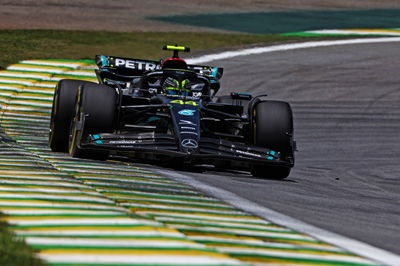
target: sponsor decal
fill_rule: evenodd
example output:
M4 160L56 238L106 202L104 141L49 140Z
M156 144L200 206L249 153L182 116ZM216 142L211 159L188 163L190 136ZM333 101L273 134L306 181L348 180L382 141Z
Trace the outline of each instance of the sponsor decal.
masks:
M188 120L181 120L183 119L179 120L178 124L181 125L191 126L195 126L197 125L193 122Z
M194 92L192 93L194 98L200 98L202 96L202 92Z
M198 133L189 131L183 131L179 133L182 134L189 134L196 135L197 137Z
M196 140L192 139L183 139L181 143L182 146L186 148L197 148L198 146L198 144Z
M235 150L235 152L243 155L251 156L255 157L262 158L262 156L258 154L253 153L239 150Z
M133 140L117 140L115 141L111 141L108 143L113 144L135 144L143 141Z
M130 69L143 70L147 71L151 70L155 70L157 68L157 64L148 62L139 61L131 60L127 60L119 58L116 58L115 61L115 66L118 67L122 67L120 66Z
M150 94L157 94L158 90L157 88L149 88L148 91Z
M197 110L184 109L180 111L179 110L178 114L186 116L193 116L196 111Z
M178 125L179 123L180 130L184 130L179 133L181 134L187 134L198 135L197 130L197 126L194 122L187 120L179 120Z

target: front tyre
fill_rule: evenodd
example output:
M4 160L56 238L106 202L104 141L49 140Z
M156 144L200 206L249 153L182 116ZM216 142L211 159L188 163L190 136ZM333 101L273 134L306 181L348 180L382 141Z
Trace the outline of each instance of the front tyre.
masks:
M57 152L67 152L68 148L69 134L71 122L74 114L74 106L76 95L77 90L80 86L94 83L86 81L78 80L63 79L58 82L55 91L53 101L51 117L50 123L49 138L49 145L52 151Z
M103 150L89 149L81 147L81 141L90 134L101 133L108 133L113 132L115 125L115 118L117 103L117 92L112 88L105 85L95 84L88 84L83 86L78 90L75 108L75 114L71 124L71 127L69 137L69 152L73 157L90 159L105 160L108 158L109 152Z
M291 107L287 102L277 101L261 101L254 106L252 113L252 139L255 146L271 149L281 153L281 158L294 161L293 134L293 117ZM283 179L289 176L291 168L279 166L261 165L256 165L252 167L251 172L253 176L275 179Z

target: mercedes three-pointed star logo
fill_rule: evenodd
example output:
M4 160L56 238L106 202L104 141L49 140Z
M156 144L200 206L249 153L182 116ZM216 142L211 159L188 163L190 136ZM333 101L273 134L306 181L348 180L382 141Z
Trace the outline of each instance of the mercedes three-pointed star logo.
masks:
M188 148L197 148L198 146L198 144L196 140L192 139L183 139L181 143L183 147Z

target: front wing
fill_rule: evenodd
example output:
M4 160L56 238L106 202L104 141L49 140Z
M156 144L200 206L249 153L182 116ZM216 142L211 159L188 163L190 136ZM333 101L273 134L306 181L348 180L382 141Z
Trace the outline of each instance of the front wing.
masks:
M293 159L282 158L280 153L270 149L247 145L243 143L211 138L201 138L197 147L185 152L179 150L177 141L173 135L149 133L133 134L117 134L103 133L101 134L93 134L81 142L80 148L107 150L114 155L120 155L130 157L139 157L151 159L157 159L169 157L172 158L180 158L187 162L196 164L207 163L212 163L216 161L226 161L238 167L247 167L250 165L265 165L289 167L293 167L294 163Z

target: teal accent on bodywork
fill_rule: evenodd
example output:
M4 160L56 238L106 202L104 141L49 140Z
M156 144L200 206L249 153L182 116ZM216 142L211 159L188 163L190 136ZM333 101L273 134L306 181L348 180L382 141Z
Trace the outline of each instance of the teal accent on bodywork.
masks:
M102 55L100 59L101 61L101 67L105 67L108 66L108 61L107 57Z
M218 67L213 67L212 69L212 73L210 74L214 77L217 77L218 73Z
M153 116L148 118L144 121L137 124L141 125L145 125L144 126L149 124L150 123L155 121L159 121L160 119L159 117Z
M102 138L100 136L96 134L97 135L92 135L93 140L96 140Z
M267 159L269 160L273 160L275 158L271 156L268 156Z
M155 116L148 118L147 122L151 122L160 120L160 118Z
M100 144L104 143L100 140L96 140L95 142L99 144Z

